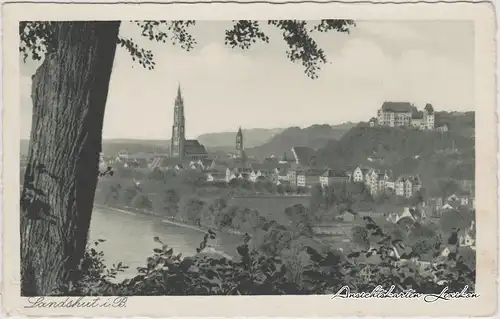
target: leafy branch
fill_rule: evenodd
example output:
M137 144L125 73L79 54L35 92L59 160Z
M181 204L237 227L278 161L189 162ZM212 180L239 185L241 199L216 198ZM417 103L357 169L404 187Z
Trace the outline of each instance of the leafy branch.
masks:
M316 32L327 32L334 31L344 33L349 33L351 27L356 26L353 20L331 20L322 20L316 24L300 20L268 20L267 24L275 27L282 31L283 39L289 47L286 53L288 59L294 63L299 62L303 65L305 74L312 79L318 78L318 72L327 61L324 51L318 45L311 35ZM186 51L191 51L198 42L187 30L196 24L195 20L148 21L133 21L139 28L142 36L151 41L166 43L179 46ZM19 49L25 62L29 56L34 60L41 60L47 52L54 49L57 44L55 34L55 24L60 22L32 21L19 23L20 44ZM257 41L269 43L270 39L261 29L261 22L252 20L237 20L231 29L225 31L225 44L233 48L248 49ZM142 48L130 38L124 38L119 36L116 41L117 45L128 51L133 61L137 61L140 65L149 70L154 69L155 63L152 51Z

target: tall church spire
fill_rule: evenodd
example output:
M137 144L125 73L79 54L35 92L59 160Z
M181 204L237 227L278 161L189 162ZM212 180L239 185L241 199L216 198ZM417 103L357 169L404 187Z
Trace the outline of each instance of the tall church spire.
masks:
M242 158L243 156L244 147L243 144L243 134L240 126L239 128L236 137L236 149L235 156L238 158Z
M179 82L178 84L178 88L177 93L176 102L178 102L182 103L183 101L181 90L181 86Z
M180 84L178 85L177 96L174 105L174 117L173 122L171 143L170 152L170 157L175 158L183 159L184 155L185 129L184 106L184 102L182 96Z

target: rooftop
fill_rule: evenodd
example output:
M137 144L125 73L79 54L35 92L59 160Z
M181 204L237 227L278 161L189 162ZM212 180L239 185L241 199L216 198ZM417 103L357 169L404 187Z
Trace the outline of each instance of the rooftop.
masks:
M348 177L345 172L331 169L329 169L325 171L324 172L321 176L326 177L342 177L346 178Z
M315 156L315 150L309 147L301 146L296 146L292 148L292 152L297 162L304 165L309 165L311 161Z
M412 110L412 104L408 102L391 102L385 101L382 106L382 110L385 112L405 113L413 111Z
M427 103L424 109L430 114L433 114L434 110L432 104L428 103L428 105Z
M206 149L205 148L202 144L200 144L198 140L185 140L184 145L184 147L186 155L197 154L206 155L207 153Z

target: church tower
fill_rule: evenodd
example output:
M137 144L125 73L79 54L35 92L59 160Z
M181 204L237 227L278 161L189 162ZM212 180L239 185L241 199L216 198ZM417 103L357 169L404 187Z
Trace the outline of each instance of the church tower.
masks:
M174 118L172 130L170 153L170 158L177 158L182 160L184 157L185 130L184 106L184 102L182 97L180 85L178 87L177 96L175 100L174 111Z
M238 158L243 158L243 154L244 150L243 145L243 136L242 132L241 127L240 127L237 133L236 138L236 148L235 157Z

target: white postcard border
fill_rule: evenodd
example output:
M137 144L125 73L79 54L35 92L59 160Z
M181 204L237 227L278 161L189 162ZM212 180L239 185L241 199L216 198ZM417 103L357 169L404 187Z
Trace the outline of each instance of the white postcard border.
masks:
M32 316L127 317L225 317L242 316L249 317L266 316L271 317L396 316L400 317L409 316L482 316L493 315L496 310L498 296L497 279L497 134L495 64L495 22L494 11L490 4L386 4L382 5L364 4L314 4L308 3L284 5L254 4L201 4L177 5L143 4L139 5L115 4L10 4L3 5L3 91L4 95L3 126L3 278L3 306L9 316L21 315ZM262 296L158 297L129 297L127 308L25 308L28 304L25 298L20 298L19 209L19 81L18 22L22 20L118 20L189 19L193 20L280 19L292 17L298 19L345 18L357 20L472 20L475 25L475 74L476 132L477 272L477 291L479 298L426 303L422 300L404 300L372 299L362 300L332 299L328 296ZM59 301L65 298L50 298Z

